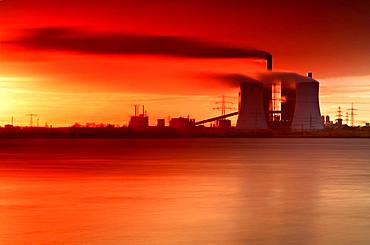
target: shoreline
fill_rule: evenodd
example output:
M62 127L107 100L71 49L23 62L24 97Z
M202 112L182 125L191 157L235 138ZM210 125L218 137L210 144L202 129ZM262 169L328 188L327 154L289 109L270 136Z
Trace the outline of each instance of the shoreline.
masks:
M150 127L144 130L139 131L124 127L80 128L67 127L63 128L40 128L18 127L12 128L0 128L0 139L165 139L188 138L370 138L370 127L342 128L330 128L318 131L312 131L292 132L288 130L275 131L269 130L239 131L234 128L223 129L221 128L212 128L198 127L183 129L177 129L166 127L162 128L154 127Z

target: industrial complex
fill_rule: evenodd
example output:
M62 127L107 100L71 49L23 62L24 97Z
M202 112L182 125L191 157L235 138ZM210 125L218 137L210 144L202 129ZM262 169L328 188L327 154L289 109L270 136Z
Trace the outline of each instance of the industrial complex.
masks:
M135 105L135 114L131 116L128 126L109 125L90 123L84 125L76 124L70 127L56 128L49 126L39 127L39 119L37 119L37 128L33 125L35 114L27 114L30 118L30 127L18 127L11 124L0 129L0 138L39 137L80 137L84 138L97 137L122 138L139 137L248 137L295 137L299 136L318 137L370 137L370 126L367 122L366 127L354 127L354 112L353 103L351 109L351 124L349 124L349 113L346 114L346 124L343 123L341 108L339 106L336 122L330 121L329 116L322 116L320 111L319 96L319 82L313 78L313 74L309 72L306 76L288 72L272 72L272 54L261 57L267 61L267 72L251 76L236 74L224 76L225 78L237 83L240 89L238 95L238 109L230 106L224 95L215 108L221 111L221 115L215 117L197 121L189 116L183 117L163 119L157 119L157 125L149 125L149 116L143 105ZM233 126L229 117L237 116L236 126ZM236 111L226 114L227 109Z
M237 81L240 88L238 95L239 99L238 110L230 113L226 113L226 109L233 109L227 105L228 101L223 97L218 108L223 113L219 116L198 121L189 117L170 118L166 126L166 119L158 119L156 128L162 132L166 132L166 127L171 132L199 136L295 136L304 134L306 135L330 137L340 136L343 137L355 136L351 130L355 128L353 124L353 104L352 107L352 113L351 128L347 119L347 124L343 124L340 116L335 124L329 120L329 116L322 116L320 111L319 94L319 82L313 78L313 74L309 71L305 77L296 73L284 72L272 72L272 55L265 57L268 71L251 77L239 74L226 76L227 79ZM135 115L131 117L128 128L136 132L151 128L148 123L149 119L143 107L142 113L137 113L139 107L135 105ZM367 123L360 131L356 131L356 136L369 135L369 126ZM237 122L235 127L232 126L231 121L227 118L237 116ZM205 125L211 125L207 128Z
M324 129L324 126L321 117L319 102L319 82L312 78L312 73L308 73L307 77L300 76L296 74L280 73L274 73L263 76L261 80L247 80L240 85L239 100L239 109L238 114L237 129L242 130L258 130L263 129L280 130L282 129L296 131L311 131Z
M272 56L268 56L267 61L267 68L269 72L262 74L255 78L239 75L237 80L240 84L238 112L233 113L214 118L215 121L223 120L228 117L238 115L236 129L240 131L261 130L268 130L279 131L283 130L298 131L309 131L322 130L324 126L321 116L319 101L319 82L314 79L311 72L305 77L294 73L272 72ZM196 124L200 124L214 120L208 119Z

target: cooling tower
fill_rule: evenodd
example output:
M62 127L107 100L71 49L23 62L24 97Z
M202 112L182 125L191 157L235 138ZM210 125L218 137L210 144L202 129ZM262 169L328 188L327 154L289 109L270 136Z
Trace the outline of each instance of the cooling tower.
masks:
M242 130L253 130L266 129L268 128L264 111L263 102L263 83L256 81L250 81L241 83L240 87L239 100L239 116L237 122L237 129Z
M292 131L306 131L319 130L324 128L321 116L319 102L319 82L313 79L309 78L302 81L296 81L296 100L294 114L291 127Z

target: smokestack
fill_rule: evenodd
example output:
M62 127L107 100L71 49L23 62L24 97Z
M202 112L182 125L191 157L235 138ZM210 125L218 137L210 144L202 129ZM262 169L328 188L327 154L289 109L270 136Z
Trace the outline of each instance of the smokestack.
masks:
M312 72L308 72L307 75L307 77L312 78L313 78L313 73Z
M267 65L267 70L271 71L273 66L272 56L273 55L269 54L266 59Z

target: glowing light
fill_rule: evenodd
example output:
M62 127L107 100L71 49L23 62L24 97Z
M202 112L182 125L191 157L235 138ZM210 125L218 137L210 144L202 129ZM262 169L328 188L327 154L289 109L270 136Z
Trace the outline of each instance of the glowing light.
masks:
M286 103L287 101L287 97L286 96L282 96L281 99L281 103Z
M32 81L36 79L29 77L18 77L4 76L0 76L0 82L13 82L28 81Z

